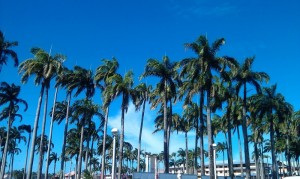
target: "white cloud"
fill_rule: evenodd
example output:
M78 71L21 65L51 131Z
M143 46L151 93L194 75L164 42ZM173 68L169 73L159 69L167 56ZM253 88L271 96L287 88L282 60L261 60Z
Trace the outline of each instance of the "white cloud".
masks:
M163 149L163 132L158 132L154 134L152 133L155 129L154 120L157 114L156 111L149 110L149 107L146 107L143 130L142 135L142 150L153 153L160 153ZM134 105L130 104L128 110L128 111L125 115L125 141L130 142L136 149L138 146L138 140L140 127L141 117L141 111L135 111ZM170 147L170 153L173 152L178 151L179 147L185 149L185 143L184 134L182 133L173 132L171 136ZM114 116L110 116L108 123L109 128L113 128L115 127L119 129L121 128L121 110ZM190 149L194 148L195 135L193 131L188 134L188 144Z

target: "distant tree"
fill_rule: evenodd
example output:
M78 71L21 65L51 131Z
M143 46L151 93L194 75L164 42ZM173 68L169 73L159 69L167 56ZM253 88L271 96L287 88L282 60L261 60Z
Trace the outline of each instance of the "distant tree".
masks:
M21 178L25 179L26 177L27 162L28 156L29 146L31 139L32 130L31 125L21 125L17 128L21 131L26 131L28 134L27 148L26 150L25 165L24 163L25 167L24 165L23 177Z
M7 118L8 119L7 124L6 138L2 161L1 165L0 178L4 177L6 163L8 148L9 147L10 135L11 131L10 131L12 124L14 121L15 117L20 117L22 120L22 116L20 114L16 114L19 109L19 104L23 104L25 107L24 111L26 111L28 106L26 101L20 98L18 98L21 89L20 86L16 86L15 84L9 85L9 84L5 82L1 82L0 87L0 106L5 106L0 114L0 121ZM8 107L3 105L8 104Z
M4 35L2 31L0 31L0 71L1 73L2 66L5 65L6 65L9 55L10 56L14 62L14 66L17 67L19 63L18 57L16 52L10 49L11 47L18 46L18 42L16 41L12 42L6 41Z

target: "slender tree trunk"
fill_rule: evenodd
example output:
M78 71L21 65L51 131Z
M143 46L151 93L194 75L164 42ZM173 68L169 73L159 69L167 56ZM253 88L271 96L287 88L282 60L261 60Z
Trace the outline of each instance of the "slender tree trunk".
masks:
M122 109L121 124L121 128L120 141L119 156L118 174L118 179L121 179L122 169L123 154L123 150L124 136L124 119L125 111L123 103L122 105ZM124 102L124 94L122 98L123 98L122 102L123 101Z
M272 179L277 179L277 171L276 162L277 164L275 153L274 137L274 130L273 117L271 116L272 114L269 115L270 119L270 134L271 148L272 164Z
M47 152L46 161L47 161L46 164L45 179L49 178L48 177L49 165L49 159L51 146L52 140L52 132L53 128L54 116L56 104L58 89L58 87L56 87L55 94L54 93L54 98L53 105L51 118L50 127L49 135Z
M241 176L244 176L243 163L242 148L241 140L240 137L239 126L237 126L238 139L239 147L240 161L241 172Z
M89 152L89 147L90 139L91 139L89 135L86 143L86 147L85 160L85 170L89 169L88 168L88 164ZM90 123L89 121L88 128L90 128Z
M39 159L37 175L37 179L41 179L42 177L43 162L44 158L44 148L43 146L44 142L44 138L46 122L47 113L48 101L48 87L46 87L45 90L45 97L44 110L42 126L41 138L40 142Z
M142 132L143 128L144 116L145 108L146 100L144 100L143 103L142 115L140 129L139 135L138 148L137 164L137 172L140 172L140 161L141 145Z
M247 124L246 119L247 106L246 101L246 97L247 91L246 84L244 84L244 90L243 107L243 111L242 126L244 142L244 150L245 160L246 176L247 179L250 179L251 174L250 167L250 159L249 155L248 138Z
M8 150L8 145L10 137L9 136L12 123L12 119L13 120L11 116L11 114L9 114L8 122L7 127L6 139L5 144L3 155L1 166L1 171L0 178L4 178L6 163L7 156ZM12 107L14 107L11 104L9 105Z
M93 158L94 144L94 137L92 137L91 143L92 141L91 146L91 151L90 158ZM89 172L93 171L91 170L92 168L91 169L92 165L90 163L89 168ZM93 168L95 168L94 166Z
M223 154L223 173L225 179L225 166L224 155L224 151L222 152Z
M260 146L260 151L261 157L260 155L261 161L261 179L264 179L265 177L264 161L263 154L263 143L261 143Z
M169 159L168 142L167 133L168 133L167 129L168 125L167 114L167 83L165 79L164 94L164 105L163 103L164 107L164 165L165 169L164 173L169 173Z
M101 179L105 178L104 177L105 167L105 155L106 147L105 149L106 142L107 126L108 121L109 107L106 107L104 125L103 137L102 156L102 160L101 164L102 162L101 169Z
M199 108L200 124L200 132L199 130L200 134L199 133L200 137L200 150L201 166L201 176L205 176L205 164L204 159L205 161L204 156L204 119L203 114L204 98L204 91L205 90L201 89L200 96L200 104Z
M84 128L84 127L83 123L82 125L81 123L81 130L80 145L80 149L79 153L78 162L77 161L78 165L77 171L78 173L78 179L81 179L81 175L82 161L83 145Z
M168 149L168 153L169 155L170 142L171 130L172 124L173 126L172 121L172 100L170 99L169 103L170 101L170 114L166 116L168 116L167 120L168 120L167 124L168 122L167 131L168 131L167 135L167 139L168 143L167 142Z
M257 142L254 142L254 149L255 159L256 173L257 179L260 175L260 170L259 167L260 169L259 165L260 167L259 160L259 155L258 151Z
M291 164L291 160L290 147L290 141L289 143L290 139L290 133L288 129L288 135L286 141L286 154L288 165L287 172L288 170L288 176L291 176L292 175L292 171L291 168L292 168Z
M23 174L23 179L27 178L26 177L26 173L27 165L28 156L29 146L31 138L31 132L33 131L30 131L29 134L28 139L26 152L25 163Z
M211 116L210 99L211 101L210 92L210 88L208 88L207 93L207 132L208 138L209 154L209 167L210 175L210 179L214 179L215 178L214 167L214 161L213 152L213 148L212 143L213 145L212 128L211 120Z
M197 150L199 135L198 136L199 128L199 119L200 117L198 116L194 119L196 120L195 123L196 127L195 125L195 142L194 157L194 166L193 168L194 172L192 173L197 174L197 164L198 166L197 160L198 148ZM200 98L202 97L199 97L200 102L201 100Z
M230 107L232 106L232 102L230 101L228 106L227 117L227 137L228 135L227 140L227 152L228 160L229 176L232 178L234 178L233 164L232 149L232 141L231 128L232 130L231 123L231 116L230 118L231 111Z
M68 123L70 107L71 96L71 92L67 94L68 96L67 107L65 123L64 130L63 140L62 147L61 159L60 172L60 179L63 179L64 177L64 173L65 173L64 169L65 153L66 141L68 129Z
M53 172L55 177L55 175L56 171L55 173L56 169L56 163L57 161L55 159L54 164L54 171ZM47 178L46 177L46 179L47 179Z
M185 164L186 168L185 166L186 169L186 172L184 173L188 174L189 167L188 166L188 143L187 132L185 132L185 146L186 144L185 154L186 160Z
M37 132L39 120L40 112L42 101L42 99L44 91L44 84L42 84L42 85L39 98L38 101L37 109L35 119L33 131L33 134L31 144L31 150L30 155L29 166L28 170L27 179L31 179L32 177L32 170L34 158L34 153L35 143Z

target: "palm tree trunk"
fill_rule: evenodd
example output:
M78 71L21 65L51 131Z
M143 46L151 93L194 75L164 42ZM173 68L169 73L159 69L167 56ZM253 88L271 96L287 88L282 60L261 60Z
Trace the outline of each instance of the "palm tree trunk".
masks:
M42 177L42 170L44 155L44 148L43 146L44 142L44 138L46 122L47 111L48 101L48 87L46 87L45 90L45 95L44 112L42 126L41 138L40 142L39 159L37 175L37 179L41 179Z
M56 104L58 89L58 88L57 86L55 91L54 98L52 112L50 126L50 130L49 134L47 153L46 159L47 163L46 164L45 179L49 178L48 177L49 163L50 150L51 146L50 148L52 141L52 135L53 125L54 119L54 115Z
M200 134L199 133L200 137L200 151L201 167L201 176L204 176L205 174L205 170L204 153L204 123L203 111L204 101L204 91L205 90L201 89L200 96L200 104L199 108L200 124L200 132L199 130ZM196 135L197 137L197 134Z
M167 132L168 131L167 135L167 139L168 143L167 142L168 150L169 151L170 144L169 146L170 142L171 130L172 124L173 126L172 121L172 102L170 98L170 114L166 116L168 116L167 120L168 120ZM169 152L168 153L169 155Z
M9 114L8 123L7 121L8 125L7 123L8 128L7 129L6 138L4 150L3 155L1 166L0 178L4 178L6 164L7 154L8 149L9 137L11 127L12 123L12 119L11 114ZM11 104L10 105L11 107Z
M246 101L246 94L247 92L246 83L244 83L244 91L243 106L243 110L242 127L243 132L244 146L245 163L246 173L246 178L249 179L250 179L251 174L250 167L250 159L249 155L248 138L247 124L246 119L247 106Z
M261 163L261 179L264 179L265 177L264 161L263 154L263 142L261 142L260 147L260 151L261 157L260 155L261 161L260 159Z
M11 156L11 172L10 173L12 179L12 177L15 178L13 175L14 167L14 153L12 153ZM16 140L15 141L16 143Z
M259 155L258 151L257 142L254 142L254 149L255 159L256 173L257 178L260 177L260 168L259 165L260 167L259 160Z
M165 79L164 94L164 105L163 103L164 107L164 165L165 169L164 173L169 173L169 159L168 142L167 133L168 133L167 129L168 125L167 118L167 83Z
M85 170L89 169L88 168L88 164L89 150L89 145L91 137L89 135L88 137L86 146L85 161ZM88 126L89 125L88 129L89 127L90 129L90 122L89 122Z
M56 159L54 162L54 171L53 172L55 177L56 165ZM47 179L47 178L46 177L46 179Z
M272 164L272 177L273 179L277 179L277 171L276 162L277 164L275 153L274 137L274 130L273 126L274 127L272 114L269 115L270 121L270 134L271 148Z
M64 168L65 154L66 140L68 128L68 124L70 105L71 97L71 93L72 92L68 93L68 97L67 106L66 116L64 130L63 141L62 145L61 162L60 171L61 169L60 174L60 179L63 179L64 177Z
M93 158L94 142L94 137L92 137L91 142L92 142L91 145L91 151L90 158ZM91 170L92 168L91 169L92 165L89 165L89 172L93 171ZM95 167L94 166L94 168L95 168Z
M78 166L77 170L78 174L77 178L80 179L81 179L81 173L82 163L82 159L83 143L84 130L84 126L82 123L81 125L81 131L80 144L80 148L78 160Z
M123 150L124 136L124 117L125 111L123 103L122 105L122 109L121 124L121 128L120 141L119 156L118 174L118 179L121 179L122 169L123 154ZM122 100L124 103L124 96L123 94L123 100Z
M210 94L210 88L208 88L207 93L207 133L208 137L209 153L209 167L210 175L210 179L214 179L215 178L214 169L214 163L213 150L212 141L213 143L212 130L211 120L211 116L210 99L211 101Z
M194 119L196 120L195 123L196 121L195 132L195 142L194 157L194 166L193 168L194 172L192 173L197 174L197 164L198 166L197 160L197 156L198 150L197 150L199 135L198 137L199 127L199 120L198 116ZM200 98L202 97L199 97L200 102L201 100Z
M140 161L141 145L142 132L143 128L144 116L145 108L146 100L144 100L143 103L142 115L140 129L139 135L138 148L137 164L137 172L140 172Z
M29 146L31 138L31 130L29 133L27 147L26 151L25 164L23 174L23 179L27 178L26 177L26 173L27 165L28 156Z
M240 160L241 174L242 177L244 175L243 166L243 161L242 150L242 146L240 137L239 126L237 126L238 141L239 145Z
M105 178L104 177L105 165L105 155L106 147L105 149L106 142L107 126L108 121L109 107L106 107L106 111L104 124L103 139L102 154L102 160L101 164L102 162L101 169L101 179Z
M187 174L189 169L188 164L188 143L187 132L185 132L185 144L186 146L185 153L186 160L185 167L186 165L185 169L186 167L186 172L185 173Z
M234 178L233 164L232 149L232 143L231 126L231 119L230 121L231 117L230 116L231 112L230 108L232 105L231 100L230 102L231 103L229 106L228 104L229 111L227 111L227 137L228 135L227 140L227 152L228 160L229 176L232 178Z
M36 113L34 125L33 132L32 140L31 145L31 150L30 155L29 166L28 170L27 179L31 179L32 177L32 170L34 157L34 153L35 143L37 132L39 120L40 112L42 101L42 99L44 91L44 84L42 84L42 85L39 98L38 100L38 104Z

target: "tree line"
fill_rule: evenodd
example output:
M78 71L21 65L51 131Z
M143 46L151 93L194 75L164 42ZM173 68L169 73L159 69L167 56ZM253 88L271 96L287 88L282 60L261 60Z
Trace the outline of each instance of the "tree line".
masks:
M254 151L253 158L256 164L257 176L265 176L264 170L260 170L266 152L271 152L272 177L277 178L278 171L277 166L278 155L283 153L286 157L288 174L292 174L292 158L296 161L299 169L299 138L300 124L299 111L295 111L292 105L285 100L284 96L276 91L277 85L263 86L270 78L266 72L255 72L252 68L255 57L246 58L241 64L235 58L228 56L218 56L218 52L225 43L225 38L219 38L211 44L205 36L201 36L192 42L183 45L195 53L194 57L186 58L179 61L173 62L165 55L161 60L148 58L144 71L140 76L140 80L150 77L154 77L159 80L151 85L141 82L134 87L133 71L129 71L123 75L118 72L119 64L117 59L103 59L94 72L79 66L69 69L64 64L66 57L61 54L52 55L40 48L31 48L32 57L19 63L17 53L12 50L19 43L6 41L1 31L0 36L0 70L11 58L18 69L23 84L27 83L29 79L33 79L35 85L40 86L35 118L33 125L22 125L17 128L12 125L17 118L23 119L19 111L22 104L25 112L28 106L25 100L18 98L22 87L2 81L0 87L0 101L1 109L0 120L7 120L7 127L1 127L1 178L5 173L8 154L12 155L10 165L13 166L14 154L18 154L17 141L26 140L27 137L14 135L12 131L24 131L28 132L27 151L24 170L26 178L30 179L32 175L35 152L39 154L38 161L37 177L42 178L43 163L46 157L46 168L45 175L47 179L50 162L60 160L60 178L63 178L66 171L65 163L72 158L76 158L76 178L81 178L83 169L83 160L85 175L93 169L101 172L102 178L109 169L112 137L107 134L107 127L110 105L115 99L121 99L121 126L118 143L118 178L127 171L143 171L145 162L141 155L142 132L146 103L150 103L150 107L158 109L158 113L155 119L155 132L163 130L163 152L156 155L163 161L165 173L169 173L169 166L176 166L178 162L171 157L169 153L171 135L174 131L185 133L185 149L181 149L182 163L186 172L196 172L200 169L201 175L205 175L205 154L209 160L210 177L214 179L213 143L217 134L224 134L225 141L218 142L218 151L226 151L228 160L229 176L234 177L232 149L232 132L238 132L241 159L242 149L240 139L240 127L242 131L242 135L244 143L245 168L246 178L250 178L250 163L249 142L253 143ZM125 115L131 102L142 114L139 134L138 147L134 152L131 144L124 141L124 127ZM51 153L54 121L64 125L61 154ZM49 113L48 100L51 81L55 82L54 104ZM187 133L195 132L195 139L194 148L188 147ZM97 89L101 92L101 104L96 104L92 99ZM48 114L51 119L49 136L45 135L46 122ZM57 101L57 94L62 91L66 93L65 101ZM182 105L181 114L173 111L173 105ZM41 134L37 136L41 112L43 112L42 119ZM205 151L204 140L205 136L208 140L208 147ZM250 86L254 88L255 92L248 94ZM69 123L75 124L76 128L69 129ZM101 156L101 162L99 162L95 154ZM136 169L132 166L136 158ZM265 134L269 134L269 138L264 138ZM29 148L29 159L27 160Z

